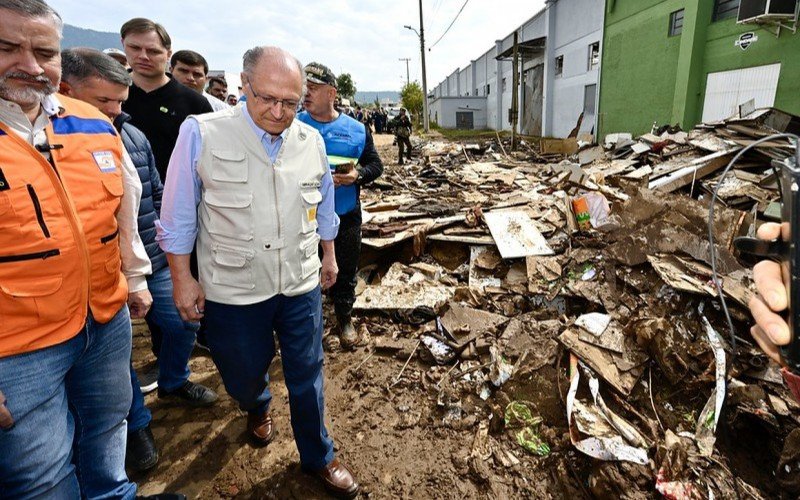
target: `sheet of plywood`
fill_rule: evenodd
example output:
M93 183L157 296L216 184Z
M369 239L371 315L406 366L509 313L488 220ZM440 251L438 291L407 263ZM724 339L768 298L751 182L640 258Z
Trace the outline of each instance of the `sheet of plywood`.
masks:
M535 255L554 255L553 251L548 245L544 237L527 214L520 211L511 211L507 212L485 212L484 217L501 255L505 259L520 258Z

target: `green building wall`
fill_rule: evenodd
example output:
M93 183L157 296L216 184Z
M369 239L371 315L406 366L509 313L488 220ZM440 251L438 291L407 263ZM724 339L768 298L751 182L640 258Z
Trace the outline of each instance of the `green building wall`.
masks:
M603 39L599 109L599 137L615 132L630 132L637 134L648 133L655 121L660 125L678 123L687 131L701 120L708 73L765 65L781 62L781 69L775 103L775 107L800 115L800 32L795 34L783 29L779 38L775 36L773 27L762 28L752 24L738 25L734 17L712 23L713 0L606 0L606 14ZM669 36L670 13L685 8L683 32L677 36ZM735 45L735 40L744 32L754 32L759 39L744 51Z

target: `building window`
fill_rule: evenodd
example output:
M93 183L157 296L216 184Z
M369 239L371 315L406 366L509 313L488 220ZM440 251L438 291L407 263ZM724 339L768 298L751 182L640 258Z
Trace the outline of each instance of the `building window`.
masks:
M717 21L737 16L740 3L740 0L715 0L714 7L713 21Z
M597 88L595 84L591 85L585 86L584 93L584 116L594 116L596 111L596 90Z
M681 34L683 26L684 18L684 9L681 9L670 14L669 36L676 36Z
M479 93L478 88L475 88L474 94L475 96L479 96Z
M485 87L485 95L490 95L490 84L487 84Z
M507 80L506 78L502 78L502 92L506 92L507 90Z
M599 65L600 61L600 46L599 42L595 42L589 46L588 55L588 70L596 69Z
M563 73L564 59L563 55L555 58L555 76L558 77L562 76Z

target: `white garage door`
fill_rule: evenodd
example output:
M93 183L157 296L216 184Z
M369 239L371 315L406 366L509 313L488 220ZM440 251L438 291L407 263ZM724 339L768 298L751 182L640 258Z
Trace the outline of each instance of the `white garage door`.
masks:
M737 113L739 105L753 99L756 108L769 107L774 105L781 65L781 63L776 64L708 74L702 120L706 122L722 120L731 117Z

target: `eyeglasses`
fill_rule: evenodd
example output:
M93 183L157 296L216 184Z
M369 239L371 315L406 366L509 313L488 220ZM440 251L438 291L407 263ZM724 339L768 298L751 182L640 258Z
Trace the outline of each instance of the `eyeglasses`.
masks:
M251 90L254 96L268 107L273 108L280 103L282 111L296 112L300 100L288 99L279 99L269 95L261 95L255 92L249 80L247 83Z

